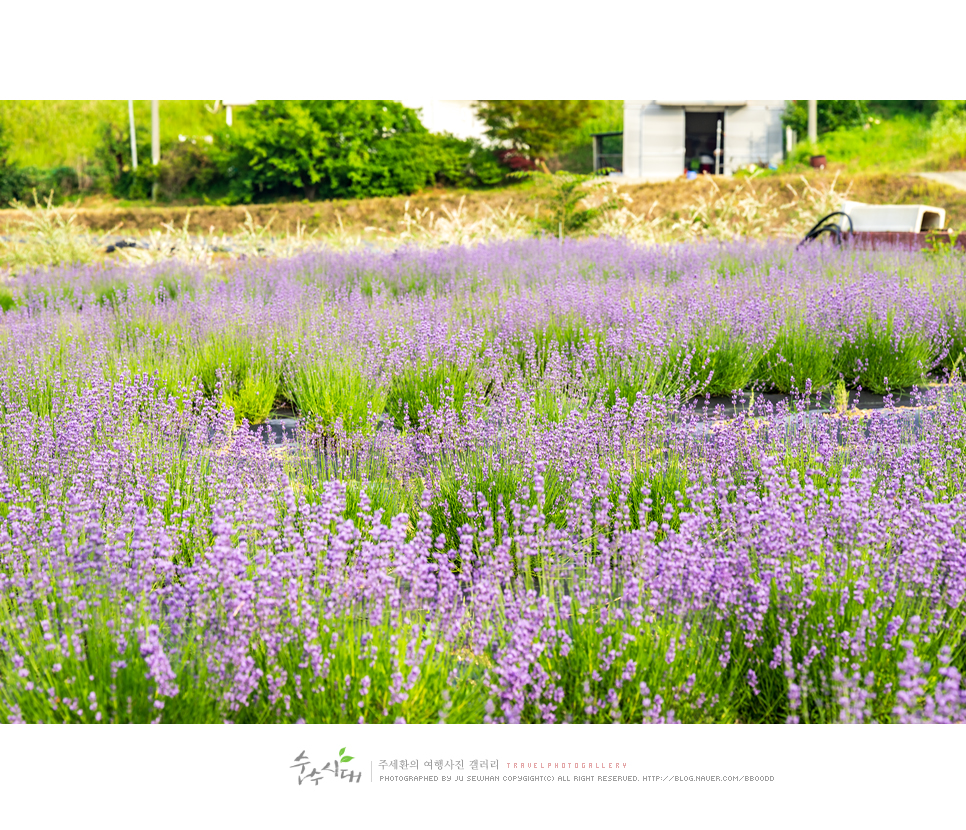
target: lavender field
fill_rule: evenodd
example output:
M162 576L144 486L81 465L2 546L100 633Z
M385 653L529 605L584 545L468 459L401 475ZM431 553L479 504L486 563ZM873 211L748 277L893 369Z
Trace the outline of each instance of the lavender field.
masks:
M518 241L428 250L312 252L286 259L238 261L217 270L201 265L89 266L22 273L0 286L0 719L11 722L653 723L966 722L966 396L960 364L966 345L966 264L958 256L769 243L714 243L658 247L601 238L587 241Z

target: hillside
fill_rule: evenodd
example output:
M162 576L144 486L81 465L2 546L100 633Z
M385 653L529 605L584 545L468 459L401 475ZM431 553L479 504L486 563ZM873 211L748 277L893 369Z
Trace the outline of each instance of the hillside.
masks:
M162 229L166 223L181 229L187 215L192 233L235 233L246 220L246 211L257 225L264 226L272 220L272 232L294 232L299 225L309 231L373 234L372 227L395 234L405 227L406 217L422 221L459 212L461 222L474 222L499 212L527 216L546 205L548 190L527 184L482 191L428 190L409 197L378 198L319 202L293 202L231 207L218 206L112 207L109 203L87 208L82 201L76 213L75 225L100 233L121 225L119 233L137 234ZM677 180L670 182L621 186L618 191L626 204L625 212L641 219L677 219L707 205L715 186L723 193L743 198L746 210L771 211L777 214L802 199L807 186L818 192L849 193L849 198L872 203L916 204L923 203L947 209L947 225L957 229L966 227L966 193L910 174L862 173L850 176L814 171L806 177L792 174L755 178L716 178L714 182ZM16 228L20 217L15 210L0 210L0 227L8 233Z
M111 124L126 131L128 127L128 101L106 100L85 101L31 100L0 100L0 125L10 146L9 160L16 165L49 168L65 165L82 169L94 159L101 137L102 124ZM214 101L161 101L159 108L161 142L176 141L179 135L200 136L212 134L225 126L224 111L214 114L205 109ZM148 136L150 132L150 101L134 101L135 125Z

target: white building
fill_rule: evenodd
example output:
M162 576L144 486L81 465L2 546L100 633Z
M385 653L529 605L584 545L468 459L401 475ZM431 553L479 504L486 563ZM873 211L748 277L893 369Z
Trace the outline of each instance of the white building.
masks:
M459 138L483 138L485 127L476 117L472 107L476 100L453 100L419 99L401 99L402 104L409 108L419 110L421 123L430 131L436 133L448 132Z
M698 101L626 100L624 104L622 164L621 176L631 180L664 180L679 177L692 170L729 175L749 164L764 166L779 163L783 157L783 132L781 120L785 102L780 100L740 101L736 100ZM720 161L715 169L715 149L720 149ZM718 137L719 122L721 129L720 141Z

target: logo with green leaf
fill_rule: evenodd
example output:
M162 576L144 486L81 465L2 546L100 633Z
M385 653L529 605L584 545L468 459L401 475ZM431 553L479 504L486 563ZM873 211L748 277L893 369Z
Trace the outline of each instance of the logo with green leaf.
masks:
M344 747L339 750L339 759L340 763L346 763L352 761L354 756L346 755L345 752L346 748Z

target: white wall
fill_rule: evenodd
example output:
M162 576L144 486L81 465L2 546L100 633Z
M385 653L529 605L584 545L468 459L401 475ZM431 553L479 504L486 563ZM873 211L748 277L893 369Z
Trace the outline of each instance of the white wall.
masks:
M623 176L630 179L664 180L681 176L684 171L685 145L685 112L691 109L700 110L719 109L725 111L723 172L729 175L745 164L776 163L781 162L783 152L781 118L785 101L723 101L659 102L655 100L624 100Z
M783 159L783 144L781 118L784 108L784 101L749 101L745 107L725 109L724 169L728 175L746 164L778 164Z

